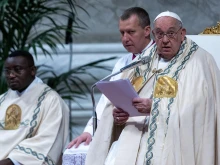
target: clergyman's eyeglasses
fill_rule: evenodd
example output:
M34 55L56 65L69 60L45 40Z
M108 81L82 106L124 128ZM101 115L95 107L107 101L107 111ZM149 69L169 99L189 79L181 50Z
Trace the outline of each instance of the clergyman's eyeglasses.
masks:
M170 39L176 38L175 37L178 32L178 31L182 29L182 27L180 27L176 32L172 30L165 33L161 31L157 31L155 30L153 31L154 33L155 38L158 39L162 39L165 35Z
M22 66L17 66L11 69L5 68L4 67L3 72L5 76L9 76L11 73L16 76L21 75L25 69L33 67L34 66L20 67Z

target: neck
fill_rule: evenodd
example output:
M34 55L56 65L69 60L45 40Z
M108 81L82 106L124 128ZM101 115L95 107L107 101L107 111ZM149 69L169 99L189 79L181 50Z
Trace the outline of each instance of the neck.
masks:
M162 61L167 62L171 60L169 59L164 58L161 56L159 56L159 61Z
M167 56L160 54L158 54L160 58L164 59L164 61L169 61L175 56Z
M28 86L27 84L24 88L16 90L20 93L21 93L27 89L34 80L36 78L34 78L30 80L28 84Z
M147 46L149 47L151 45L149 45L151 41L151 39L147 39L145 43L142 47L141 50L140 49L138 53L142 52Z

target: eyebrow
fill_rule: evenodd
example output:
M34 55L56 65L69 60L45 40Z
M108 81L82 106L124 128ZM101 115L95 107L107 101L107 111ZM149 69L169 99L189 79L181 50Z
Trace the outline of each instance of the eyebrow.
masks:
M170 27L167 31L171 30L175 30L177 28L175 27ZM162 31L161 28L155 28L157 29L153 29L156 31Z
M5 66L3 67L7 69L8 68L13 68L20 67L24 67L21 65L14 65L13 67L9 67Z

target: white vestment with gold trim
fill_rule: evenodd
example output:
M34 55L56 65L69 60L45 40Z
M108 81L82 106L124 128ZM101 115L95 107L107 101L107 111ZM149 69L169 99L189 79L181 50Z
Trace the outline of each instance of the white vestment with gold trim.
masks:
M69 111L67 106L58 94L45 84L41 83L36 83L31 85L30 89L21 95L19 96L17 92L12 90L9 90L4 94L0 96L0 160L4 159L9 157L21 164L39 165L42 164L52 164L56 165L66 144L68 135ZM5 128L5 120L6 112L9 106L13 104L19 106L21 110L21 119L19 122L19 127L15 129L7 130Z
M149 98L153 90L154 95L148 128L144 125L144 117L129 118L124 128L119 126L114 125L112 115L113 105L107 105L103 114L98 128L93 140L86 159L86 165L104 165L105 160L109 152L109 149L113 141L119 139L119 144L115 158L114 165L205 165L219 165L220 151L219 153L220 145L220 121L220 72L212 56L189 39L186 39L182 44L178 54L169 62L167 67L148 82L139 93L139 97ZM155 91L158 78L166 76L177 82L178 86L175 97L156 97ZM139 68L147 80L153 74L152 71L155 67L157 69L159 57L156 53L156 45L144 54L151 56L153 60L149 66L147 65ZM121 76L124 78L132 78L136 71L131 71ZM145 72L148 68L150 72Z

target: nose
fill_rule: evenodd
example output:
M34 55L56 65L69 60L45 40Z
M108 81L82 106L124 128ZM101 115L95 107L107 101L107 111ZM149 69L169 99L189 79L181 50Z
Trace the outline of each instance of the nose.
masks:
M163 44L164 43L168 43L170 41L166 34L165 34L162 39Z
M8 75L8 77L12 78L16 76L13 70L11 70Z
M124 33L122 36L122 41L126 42L129 41L129 37L127 33Z

